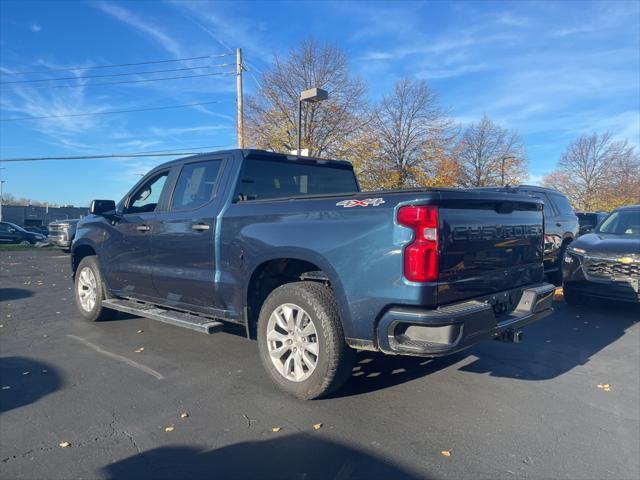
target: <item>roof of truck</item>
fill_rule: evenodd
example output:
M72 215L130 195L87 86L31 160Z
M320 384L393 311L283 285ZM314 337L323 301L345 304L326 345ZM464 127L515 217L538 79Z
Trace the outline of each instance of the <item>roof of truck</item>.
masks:
M154 170L167 167L187 161L199 160L200 159L205 160L217 155L241 153L244 158L259 156L267 160L272 159L275 161L294 161L298 160L305 161L305 160L345 168L352 168L352 164L348 161L340 160L326 159L288 154L257 149L229 149L219 151L205 152L180 158L166 162L154 168Z

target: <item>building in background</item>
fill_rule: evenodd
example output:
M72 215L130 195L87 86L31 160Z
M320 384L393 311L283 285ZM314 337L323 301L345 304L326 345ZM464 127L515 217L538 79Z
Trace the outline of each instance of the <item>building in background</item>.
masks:
M3 205L2 212L3 221L10 222L23 227L45 227L51 222L59 220L64 220L81 218L88 215L89 209L86 207L64 206L60 207L51 207L27 205Z

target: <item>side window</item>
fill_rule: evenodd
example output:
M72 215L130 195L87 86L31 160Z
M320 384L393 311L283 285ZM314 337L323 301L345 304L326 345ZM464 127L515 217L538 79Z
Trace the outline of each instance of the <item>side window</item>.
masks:
M9 231L9 225L4 223L0 223L0 232L4 233L8 233Z
M553 200L555 205L561 214L566 215L570 215L574 214L573 208L571 206L568 200L565 196L556 194L550 194Z
M128 205L123 212L124 214L139 213L146 213L153 212L156 208L160 198L163 188L168 176L168 171L156 175L143 184L138 190L133 193L129 200Z
M215 193L215 188L222 161L220 160L212 160L208 161L185 164L180 173L174 192L170 209L172 210L195 209L205 204L211 200Z

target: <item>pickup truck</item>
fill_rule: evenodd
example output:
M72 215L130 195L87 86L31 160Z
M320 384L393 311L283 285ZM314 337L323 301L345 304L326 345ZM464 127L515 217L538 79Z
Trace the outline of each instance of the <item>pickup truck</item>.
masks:
M228 323L242 324L248 338L257 339L261 362L278 387L302 399L318 398L335 390L351 376L355 350L371 350L390 354L436 357L451 354L488 339L519 342L523 326L549 315L554 287L543 282L543 204L539 199L506 193L435 188L361 193L351 163L310 158L246 149L197 155L161 164L140 180L118 204L111 200L93 200L90 215L79 222L72 246L71 261L78 309L89 322L105 318L117 310L212 334Z

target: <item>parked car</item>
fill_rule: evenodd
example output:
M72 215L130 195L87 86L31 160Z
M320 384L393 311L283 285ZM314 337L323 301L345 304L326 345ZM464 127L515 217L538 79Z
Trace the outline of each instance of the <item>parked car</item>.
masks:
M49 223L49 240L51 244L60 248L65 252L69 252L73 239L74 239L77 226L79 219L71 219L67 220L62 220Z
M38 233L43 235L46 236L48 235L48 230L46 227L42 226L24 226L23 228L28 231L34 233Z
M579 235L581 235L593 232L593 231L599 223L607 217L608 213L604 212L576 212L576 216L578 217L579 225Z
M564 297L568 304L581 304L588 296L634 302L640 302L640 204L616 209L601 222L593 233L584 235L572 243L566 252L563 264L564 286Z
M542 200L545 206L544 211L544 269L549 281L558 286L562 284L562 260L567 247L579 235L579 226L578 219L566 196L555 189L530 185L521 185L517 186L495 187L482 187L478 190L506 191L516 194L528 195Z
M19 226L12 223L2 221L4 222L0 222L0 244L10 244L33 245L46 241L46 237L42 234L30 232Z
M82 316L91 321L104 318L115 309L211 334L226 322L243 325L248 337L257 339L261 361L273 381L284 390L304 400L330 393L350 377L355 350L373 350L388 354L438 357L456 352L488 339L519 342L522 327L550 314L554 286L543 282L543 204L539 199L510 193L447 189L432 189L360 193L352 164L252 150L234 150L189 157L161 165L143 177L117 205L111 200L93 200L90 215L79 222L72 248L72 264L76 301Z

